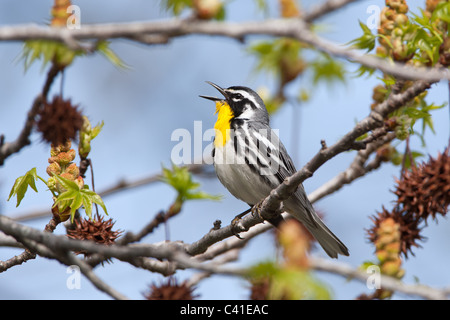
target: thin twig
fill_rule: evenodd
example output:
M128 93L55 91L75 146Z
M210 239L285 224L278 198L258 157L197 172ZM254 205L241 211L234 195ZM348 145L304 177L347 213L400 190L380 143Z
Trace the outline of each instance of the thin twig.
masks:
M61 70L60 68L53 64L52 65L47 74L46 80L41 93L34 99L32 106L29 112L28 112L25 124L16 140L12 142L3 142L0 146L0 166L4 164L5 159L11 155L20 151L24 147L30 144L29 136L30 136L35 123L35 118L42 104L47 98L50 88L55 78Z
M308 195L309 201L314 202L322 198L341 189L344 185L349 184L355 180L378 168L381 165L382 161L379 157L375 157L371 162L367 163L369 157L381 146L393 140L396 136L394 132L390 132L383 138L367 145L366 149L358 151L358 152L353 161L347 169L343 171Z
M308 22L313 22L311 21L316 20L328 14L329 13L337 11L337 10L342 8L347 5L357 1L358 0L328 0L312 7L304 16L304 20Z
M449 293L444 290L432 288L428 286L417 284L411 285L405 284L401 281L395 278L389 277L382 274L378 275L380 281L379 284L384 289L402 293L411 296L416 296L427 299L438 300L448 299ZM311 268L329 273L341 275L347 278L358 280L365 283L369 278L373 277L373 275L360 270L341 262L334 261L332 262L328 260L317 258L313 258L309 260Z
M31 24L27 25L8 26L0 27L0 41L21 41L33 39L42 39L60 41L72 47L76 41L92 39L110 39L125 38L135 41L145 37L148 44L148 37L154 37L160 43L162 38L167 39L196 34L222 36L236 39L240 41L245 37L252 35L267 35L279 37L290 37L310 45L316 49L338 57L344 58L371 68L376 69L401 79L432 81L438 81L442 79L450 80L450 74L446 68L414 68L400 63L392 62L358 52L342 45L333 43L318 36L309 29L308 22L301 19L277 19L261 21L241 22L226 22L172 19L173 20L123 23L97 24L93 25L84 24L82 29L70 30L63 28L55 28Z

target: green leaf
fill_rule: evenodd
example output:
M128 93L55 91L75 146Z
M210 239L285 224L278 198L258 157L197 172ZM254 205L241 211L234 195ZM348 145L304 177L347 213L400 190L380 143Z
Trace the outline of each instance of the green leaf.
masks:
M55 41L49 40L29 40L25 41L21 58L24 62L25 70L26 70L37 60L43 60L42 69L44 69L49 62L53 62L61 66L65 66L70 65L73 61L75 57L85 55L85 52L82 50L73 50L68 47L63 43Z
M251 267L248 273L249 280L256 283L260 280L265 279L270 279L270 284L267 298L273 300L286 300L315 299L322 300L332 298L328 288L322 282L317 279L307 270L296 268L287 268L279 265L273 262L263 262Z
M166 11L171 11L174 15L178 16L185 8L189 8L192 7L192 0L163 0L162 3Z
M109 47L110 43L109 41L103 40L104 41L100 41L97 45L97 50L109 61L115 66L122 69L127 69L131 68Z
M89 195L83 194L82 195L83 200L82 200L85 211L87 216L90 218L92 217L93 201L90 201ZM106 212L106 208L104 208L105 213Z
M216 195L212 195L202 191L199 191L200 184L193 181L192 176L187 167L179 167L172 163L172 170L162 167L163 175L161 181L171 186L178 192L179 196L182 201L199 199L220 200L221 196Z
M55 174L54 173L54 177L59 181L63 188L69 191L79 191L80 189L78 185L78 184L73 181Z
M69 207L70 207L71 220L73 221L74 215L75 217L75 212L83 206L87 215L90 219L92 216L92 211L93 203L100 205L106 214L108 214L106 207L103 201L99 195L93 191L88 189L86 186L80 189L80 188L75 182L60 176L54 175L54 176L58 181L66 190L59 195L56 199L54 206L58 205L60 212Z
M92 128L91 124L89 120L86 116L83 116L83 124L82 128L79 132L79 141L78 150L81 157L86 158L88 158L87 157L91 150L91 141L99 134L103 127L104 123L103 121L99 124L96 126Z
M93 196L88 199L91 199L93 203L95 203L101 206L101 207L108 216L108 213L105 205L103 201L99 195L93 192L94 194Z
M269 299L282 299L287 296L288 299L293 300L298 300L302 299L307 300L328 300L332 298L326 286L317 279L308 271L299 269L280 269L272 279L273 283L269 292Z
M364 76L362 75L367 75L367 78L371 76L375 73L376 69L372 68L362 65L359 68L353 72L352 73L354 77L358 78Z
M301 49L303 46L299 41L287 38L281 38L271 41L266 41L258 42L250 46L247 50L251 55L255 55L258 60L258 62L255 68L256 71L263 71L278 75L280 74L280 69L283 60L285 61L294 62L298 60Z
M365 50L368 52L374 49L376 43L377 35L374 35L367 25L360 21L359 22L360 27L363 31L363 35L362 36L351 41L347 43L347 45L351 45L356 48Z
M258 10L263 12L266 15L268 15L269 11L268 10L268 6L266 2L266 0L254 0L256 4L256 6Z
M38 191L36 187L35 181L39 178L36 172L36 168L32 168L32 169L28 171L25 175L20 177L16 179L14 184L9 195L8 200L9 201L13 196L17 196L17 202L16 206L17 208L20 204L26 193L28 189L28 187L31 187L35 192L39 192Z
M439 19L445 22L450 23L450 3L448 2L442 2L438 4L432 14L431 19L433 22Z
M313 73L313 84L317 84L318 82L323 81L330 83L337 81L345 82L346 71L343 64L337 61L330 56L326 54L321 54L318 58L310 63Z

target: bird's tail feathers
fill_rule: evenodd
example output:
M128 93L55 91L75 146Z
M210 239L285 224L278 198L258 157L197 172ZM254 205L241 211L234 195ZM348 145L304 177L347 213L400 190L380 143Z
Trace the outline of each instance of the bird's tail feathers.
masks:
M286 207L288 213L289 213L302 223L314 237L319 243L327 254L332 258L337 258L339 254L349 256L349 250L343 243L325 224L320 218L312 207L308 210L307 208L304 209L308 211L308 214L302 212L298 205L293 208L287 204Z

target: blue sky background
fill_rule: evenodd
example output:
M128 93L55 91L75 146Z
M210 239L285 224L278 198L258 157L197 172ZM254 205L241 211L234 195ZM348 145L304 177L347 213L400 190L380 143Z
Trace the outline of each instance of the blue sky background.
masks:
M215 124L214 107L211 102L198 98L199 94L217 94L203 81L210 80L222 86L245 85L256 89L264 86L274 90L275 83L270 76L253 73L256 60L245 51L246 46L232 39L203 36L187 36L171 40L168 45L146 46L123 40L114 40L111 47L130 66L131 70L119 70L99 55L78 59L66 71L64 95L79 105L92 123L105 122L103 131L94 141L91 156L94 163L96 189L100 191L124 178L131 180L159 172L162 164L170 166L170 153L175 143L169 139L174 129L185 128L193 132L194 121L202 121L204 131ZM311 93L312 99L296 110L289 104L272 116L272 127L280 129L280 136L288 150L300 150L293 157L299 168L319 150L321 138L332 144L368 113L373 89L379 82L375 76L367 79L349 77L345 85L318 85ZM324 212L326 223L349 248L351 255L339 260L357 267L364 261L374 259L372 246L367 242L365 229L370 227L369 217L383 206L389 207L394 197L391 191L400 168L385 163L381 169L316 203L317 208ZM104 299L108 297L94 288L86 279L82 278L80 290L68 290L66 267L53 260L38 258L0 274L0 299ZM23 46L19 43L0 43L0 131L9 142L18 135L33 100L42 87L45 75L37 62L25 73L19 58ZM171 238L189 243L197 240L209 230L217 218L226 224L247 206L231 196L216 178L196 177L204 191L225 196L221 202L200 201L187 203L181 214L169 221ZM51 197L44 186L38 184L39 194L28 193L20 207L15 209L15 201L5 202L16 178L33 167L44 177L50 147L41 141L38 134L32 134L33 145L8 158L4 166L0 168L0 213L12 216L51 207ZM405 281L411 283L416 281L433 286L448 286L450 281L448 244L450 240L449 222L441 217L438 225L432 220L422 233L429 239L403 264L406 270ZM171 188L160 183L124 192L104 199L117 229L137 231L159 211L168 207L176 195ZM81 7L81 24L170 18L160 7L160 1L98 1L79 0L73 3ZM361 35L357 20L366 21L369 16L366 10L371 5L384 6L384 1L370 0L351 5L320 20L326 38L343 44ZM116 261L103 268L96 268L96 273L105 281L130 298L140 299L150 283L163 277ZM0 1L0 25L47 22L53 0ZM204 299L248 299L248 284L241 279L224 276L214 276L201 282L196 292ZM241 253L241 258L235 266L247 266L273 258L275 251L270 233L256 237ZM435 155L447 146L449 135L449 113L448 107L434 112L435 135L427 131L425 153ZM328 162L304 183L307 192L311 192L346 168L355 153L345 153ZM363 284L332 275L317 273L318 277L328 284L335 299L352 299L361 293L370 292ZM229 21L243 21L265 18L255 7L255 0L234 0L226 7ZM448 85L442 82L432 87L427 99L438 104L448 102ZM295 97L299 88L312 89L306 78L290 85L287 92ZM143 241L151 243L164 240L164 229L160 227ZM0 260L6 260L22 251L0 248ZM49 219L44 218L25 223L42 230ZM407 1L413 13L426 1ZM276 1L270 0L270 16L278 16ZM177 272L178 280L188 279L193 271ZM420 140L412 138L412 149L420 149ZM53 87L50 96L58 93L58 80ZM323 250L315 250L314 255L325 257ZM250 37L246 43L266 38ZM352 72L356 67L347 63L346 68ZM60 225L55 233L65 232ZM303 1L306 7L314 1Z

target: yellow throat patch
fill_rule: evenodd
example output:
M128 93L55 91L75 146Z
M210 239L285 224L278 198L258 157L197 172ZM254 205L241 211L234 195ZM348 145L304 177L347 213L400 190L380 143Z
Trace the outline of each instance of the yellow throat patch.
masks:
M216 133L214 143L214 147L223 147L228 140L230 136L230 122L234 115L232 109L226 101L216 101L216 110L215 114L218 114L218 118L214 126L215 131Z

